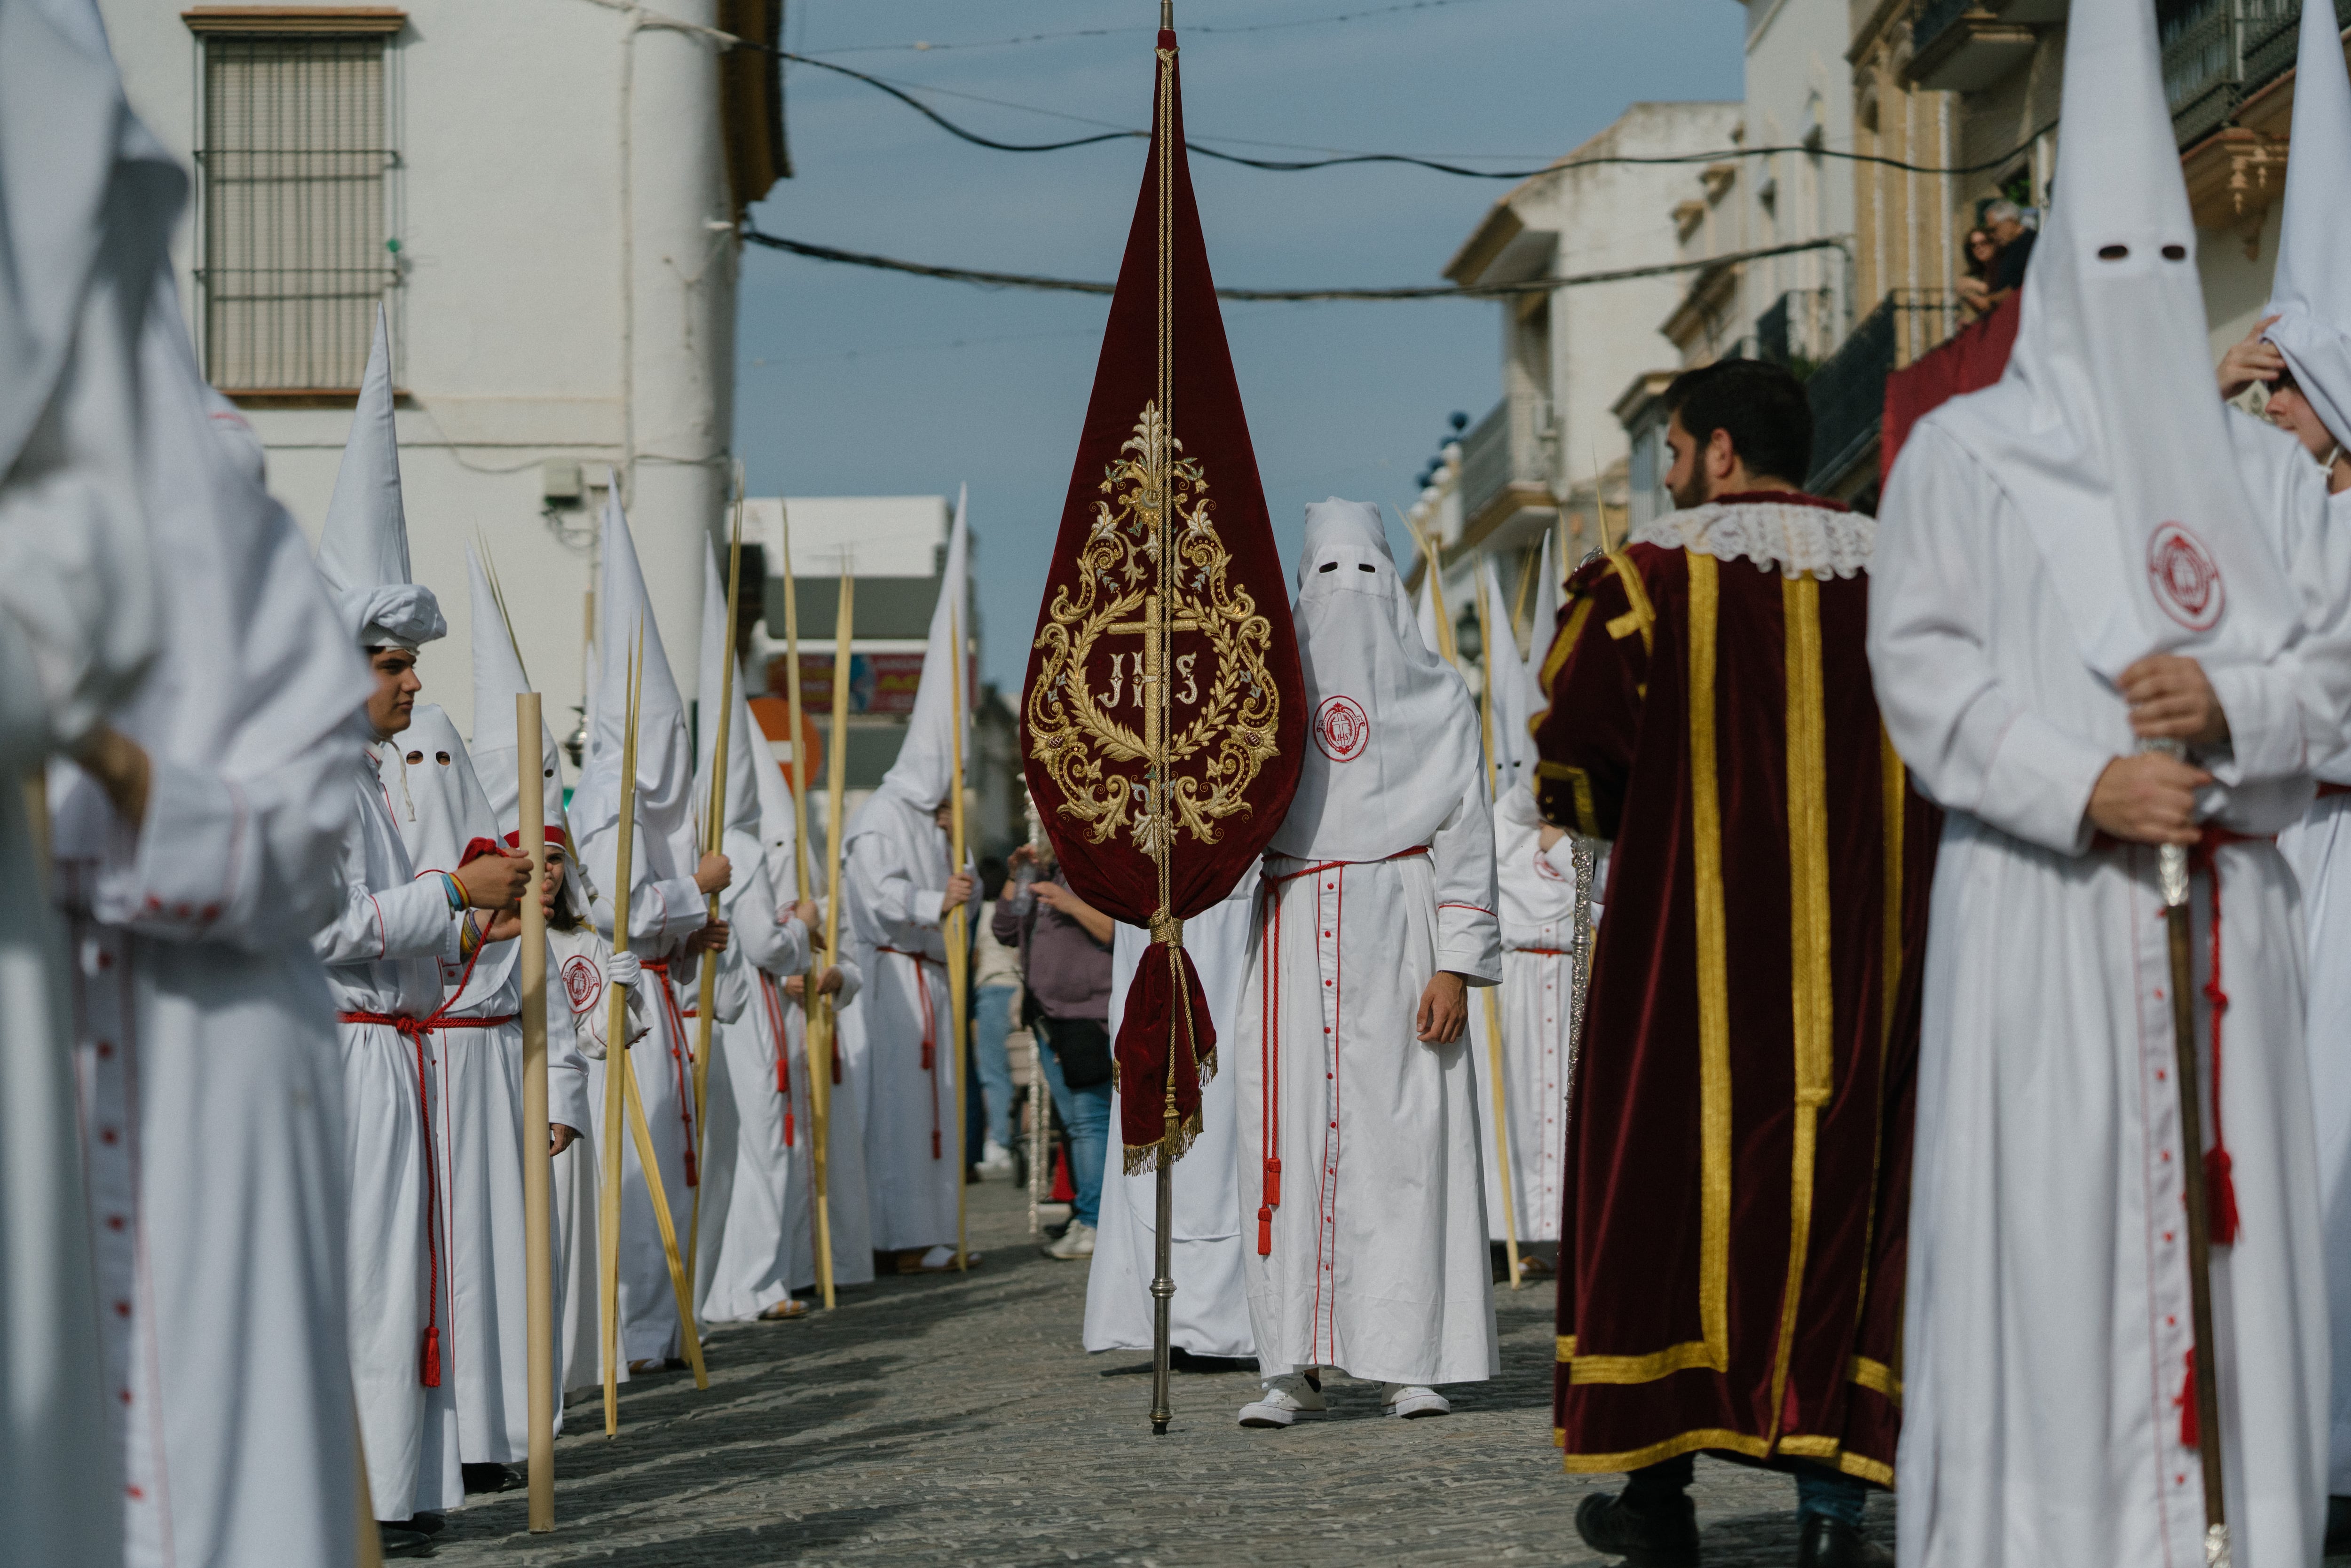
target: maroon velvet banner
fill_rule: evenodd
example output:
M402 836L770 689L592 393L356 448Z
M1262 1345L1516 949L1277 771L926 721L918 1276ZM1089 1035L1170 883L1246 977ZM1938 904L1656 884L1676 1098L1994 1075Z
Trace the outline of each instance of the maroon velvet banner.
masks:
M1029 790L1072 887L1118 920L1149 927L1161 909L1178 920L1210 908L1228 894L1280 823L1298 780L1302 690L1284 581L1221 319L1186 162L1173 32L1161 32L1153 138L1075 462L1028 672L1022 742ZM1180 1134L1166 1153L1178 1155L1197 1124L1200 1082L1213 1069L1214 1030L1190 960L1156 945L1142 964L1116 1032L1124 1143L1144 1157L1164 1142L1170 1076ZM1164 810L1151 789L1150 756L1155 738L1168 762ZM1162 161L1166 160L1168 288L1161 291ZM1163 494L1173 515L1164 528L1157 514Z

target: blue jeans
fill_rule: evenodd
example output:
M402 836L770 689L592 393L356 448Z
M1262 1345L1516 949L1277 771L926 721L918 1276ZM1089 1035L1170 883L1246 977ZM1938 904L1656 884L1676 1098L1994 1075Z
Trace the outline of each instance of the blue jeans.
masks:
M1807 1461L1791 1466L1798 1496L1798 1515L1822 1514L1857 1529L1862 1524L1870 1489L1865 1482L1817 1463ZM1694 1477L1694 1456L1685 1454L1629 1473L1624 1498L1635 1513L1652 1512L1686 1492Z
M1066 1086L1056 1054L1047 1045L1040 1052L1051 1097L1068 1133L1071 1180L1076 1191L1073 1219L1091 1228L1097 1227L1107 1145L1113 1081L1073 1092Z
M1013 1141L1012 1117L1014 1091L1006 1043L1012 998L1018 994L1018 988L998 984L977 988L972 1035L976 1073L979 1082L985 1110L984 1138L1008 1149ZM979 1150L976 1145L970 1152L976 1164Z

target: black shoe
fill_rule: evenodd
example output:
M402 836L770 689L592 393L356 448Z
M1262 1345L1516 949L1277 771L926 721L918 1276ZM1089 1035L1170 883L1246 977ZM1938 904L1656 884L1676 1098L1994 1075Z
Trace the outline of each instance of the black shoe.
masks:
M1895 1554L1867 1539L1858 1529L1823 1514L1801 1515L1798 1568L1895 1568Z
M1259 1370L1256 1358L1210 1356L1190 1353L1180 1346L1170 1346L1170 1365L1172 1371L1194 1374L1224 1374Z
M2351 1552L2351 1496L2330 1495L2327 1507L2323 1553L2329 1557Z
M432 1536L439 1534L445 1527L445 1515L434 1511L421 1511L405 1520L391 1522L391 1528Z
M1594 1551L1625 1559L1634 1568L1698 1568L1701 1555L1694 1506L1686 1495L1658 1514L1638 1513L1627 1507L1621 1497L1605 1494L1585 1496L1576 1511L1575 1527L1583 1541Z
M468 1495L502 1492L525 1485L525 1479L507 1465L493 1462L461 1464L464 1491Z
M408 1559L427 1558L435 1555L435 1548L430 1536L421 1532L384 1524L379 1524L380 1553L383 1559Z

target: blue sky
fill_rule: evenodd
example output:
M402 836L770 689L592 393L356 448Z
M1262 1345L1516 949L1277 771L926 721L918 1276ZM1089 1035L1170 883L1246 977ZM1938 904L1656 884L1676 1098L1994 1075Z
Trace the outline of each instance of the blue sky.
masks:
M986 679L1017 688L1099 348L1105 298L994 290L835 266L746 247L738 328L737 437L753 494L971 493ZM1401 10L1398 0L1177 0L1191 138L1282 158L1240 141L1496 159L1482 167L1533 167L1570 149L1638 99L1738 98L1744 8L1731 0L1432 0ZM762 230L820 243L942 264L1106 279L1115 276L1145 152L1139 140L1052 153L1008 154L964 144L871 87L796 65L786 87L796 173L753 213ZM1425 303L1227 304L1225 319L1278 539L1290 559L1308 501L1333 494L1398 507L1456 409L1479 416L1499 394L1499 306L1441 300ZM1056 141L1099 128L1006 104L1137 128L1148 124L1154 0L792 0L788 47L943 94L929 100L957 121L1002 141ZM1290 287L1428 283L1507 184L1387 165L1274 174L1195 158L1192 168L1213 267L1224 285ZM1107 27L1118 32L988 47L939 47Z

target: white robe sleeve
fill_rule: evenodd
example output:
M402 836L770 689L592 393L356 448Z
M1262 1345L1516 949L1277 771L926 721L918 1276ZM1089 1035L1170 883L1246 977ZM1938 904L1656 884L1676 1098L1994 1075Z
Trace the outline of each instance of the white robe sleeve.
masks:
M547 1005L549 1119L551 1124L564 1124L584 1132L589 1126L589 1117L586 1059L580 1051L574 1019L561 978L559 958L550 944L548 971Z
M862 967L853 960L844 957L836 965L841 974L841 987L836 998L836 1008L845 1008L854 1001L862 986Z
M346 831L342 854L337 865L336 889L340 906L333 920L309 938L313 952L328 967L382 960L429 956L444 963L459 962L461 923L450 906L442 879L434 875L379 892L367 887L365 850L356 821Z
M1989 653L1997 558L1993 518L2009 501L1970 456L1929 423L1912 433L1883 499L1870 577L1868 652L1877 697L1890 737L1925 792L1946 809L1965 811L2013 836L2062 853L2084 853L2094 832L2085 814L2092 791L2113 752L2042 717L2002 686Z
M2250 477L2268 472L2274 494L2254 496L2255 506L2280 526L2279 548L2303 614L2304 633L2267 664L2210 669L2207 674L2229 723L2230 743L2200 758L2222 784L2231 786L2305 774L2343 747L2346 710L2351 708L2351 506L2330 503L2323 471L2295 452L2285 464L2249 461L2241 465ZM2248 445L2250 418L2232 410L2230 423L2241 449ZM2274 444L2274 433L2262 429L2257 438Z
M630 894L630 947L658 954L706 923L706 901L691 875L666 879L649 874L642 829L637 837ZM590 916L609 943L612 936L614 913L608 892L613 885L618 843L617 828L608 828L587 837L579 847L581 862L597 892Z
M881 833L862 834L851 846L844 867L843 885L852 895L852 907L861 907L883 929L911 923L936 930L942 924L943 890L915 890L909 873L893 861Z
M1437 905L1437 968L1458 973L1472 986L1492 986L1500 980L1500 946L1492 816L1481 775L1432 838L1430 847Z

